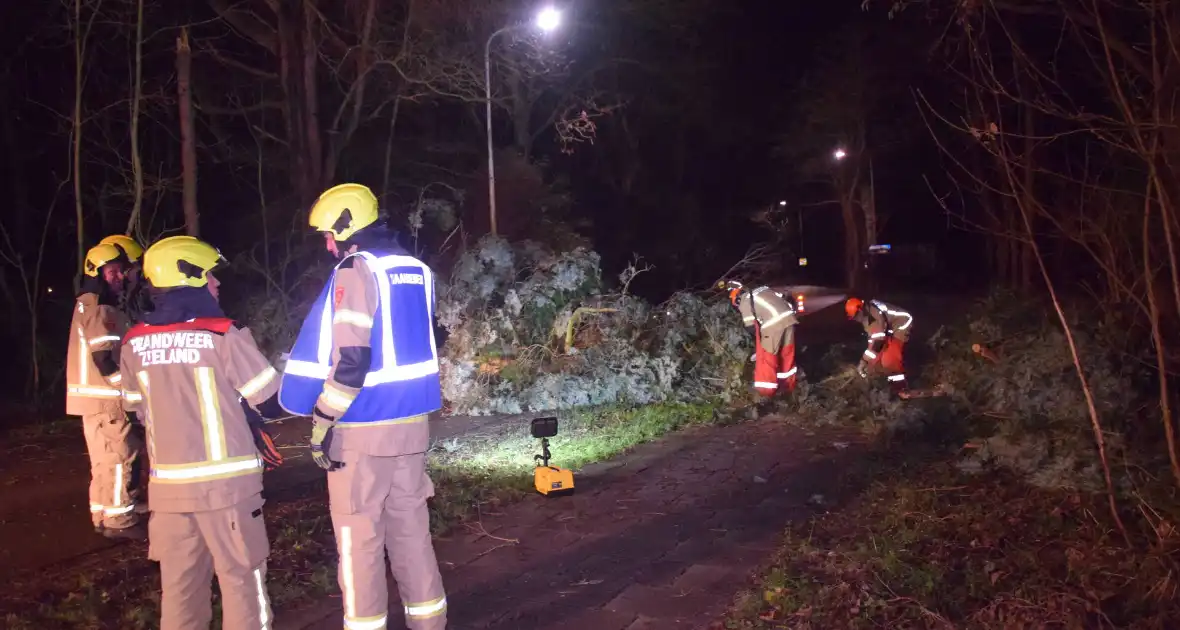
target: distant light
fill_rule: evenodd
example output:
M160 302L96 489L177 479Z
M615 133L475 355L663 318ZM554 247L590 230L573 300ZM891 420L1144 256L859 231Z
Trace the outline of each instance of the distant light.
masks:
M799 257L798 262L799 266L804 267L808 265L808 259L805 257Z
M843 160L848 154L842 149L836 149L833 153L833 157L837 160Z
M891 244L878 244L876 245L871 245L869 248L869 252L875 254L888 254L891 250Z
M787 201L783 200L779 202L780 207L781 206L788 206Z
M48 287L47 289L47 293L53 293L53 289L52 287Z
M547 33L555 30L561 26L561 11L551 6L543 9L539 12L536 18L536 26L542 31Z

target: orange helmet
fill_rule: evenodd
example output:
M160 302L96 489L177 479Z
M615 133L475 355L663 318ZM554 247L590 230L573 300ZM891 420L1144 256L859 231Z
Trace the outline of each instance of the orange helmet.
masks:
M722 281L718 283L718 288L728 290L729 299L732 305L736 306L737 302L737 298L743 287L741 283L735 280L729 280L727 281Z
M860 298L852 297L845 302L845 311L848 318L850 319L854 318L863 306L863 302Z

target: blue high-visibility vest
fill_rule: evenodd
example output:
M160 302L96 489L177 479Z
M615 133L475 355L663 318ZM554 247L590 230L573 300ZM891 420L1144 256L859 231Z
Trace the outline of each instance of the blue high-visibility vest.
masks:
M379 301L370 338L371 361L362 390L338 422L365 423L400 419L430 413L442 407L438 359L433 327L434 287L433 274L426 264L408 255L357 252L374 275L378 289ZM290 413L310 416L330 370L332 355L332 325L335 307L333 299L336 273L334 269L333 275L314 303L303 324L285 367L278 402Z

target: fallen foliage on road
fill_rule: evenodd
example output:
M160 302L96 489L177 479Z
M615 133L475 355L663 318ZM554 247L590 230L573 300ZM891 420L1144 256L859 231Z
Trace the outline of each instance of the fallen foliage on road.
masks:
M751 338L722 296L683 292L656 306L627 293L628 282L643 270L632 265L620 274L618 288L612 291L602 281L598 253L582 248L558 253L531 241L512 244L497 237L486 237L460 257L438 299L438 319L449 333L442 362L442 391L453 413L464 415L512 414L605 405L732 400L746 395L742 374L751 349Z
M1109 514L1086 408L1062 333L1037 306L996 295L965 316L930 334L916 382L920 386L945 385L947 397L904 402L889 401L879 389L839 372L807 386L797 406L799 424L855 423L883 437L891 456L878 463L869 490L839 511L788 527L780 553L719 626L732 629L891 628L1180 628L1180 498L1171 483L1150 397L1144 395L1141 362L1113 351L1093 326L1079 325L1074 333L1099 404L1117 490L1117 502L1132 544L1128 546ZM844 350L835 348L827 360L843 359Z

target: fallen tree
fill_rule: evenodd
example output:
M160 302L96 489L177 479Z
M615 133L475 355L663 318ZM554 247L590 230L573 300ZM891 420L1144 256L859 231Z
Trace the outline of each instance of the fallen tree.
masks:
M672 401L733 400L743 394L742 370L751 350L750 338L725 302L682 291L656 306L627 293L627 281L642 271L633 265L620 274L618 291L608 291L602 280L598 254L583 248L558 253L532 241L515 244L489 236L461 256L444 287L440 287L437 311L439 322L448 332L442 363L443 393L452 413L475 415L509 414L613 404L646 404Z

